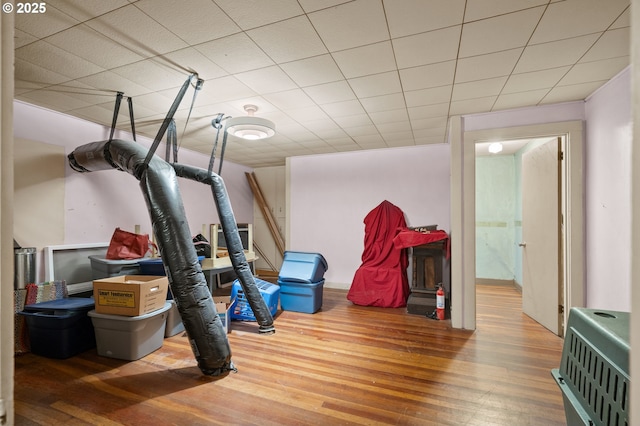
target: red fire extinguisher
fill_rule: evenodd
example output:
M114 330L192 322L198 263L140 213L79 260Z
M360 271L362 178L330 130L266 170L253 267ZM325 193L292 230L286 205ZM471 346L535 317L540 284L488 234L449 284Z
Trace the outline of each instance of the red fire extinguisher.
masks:
M437 290L436 295L436 311L438 320L444 320L445 318L445 294L443 289L441 285Z

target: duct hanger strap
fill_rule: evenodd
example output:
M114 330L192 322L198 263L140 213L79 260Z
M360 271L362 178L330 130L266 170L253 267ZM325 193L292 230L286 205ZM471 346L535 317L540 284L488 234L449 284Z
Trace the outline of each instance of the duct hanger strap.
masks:
M112 141L114 134L118 116L121 103L124 93L119 91L117 94L116 99L110 132L109 141ZM136 141L136 137L134 119L133 106L132 97L127 97L128 104L129 110L129 115L132 132L133 140Z
M172 119L169 124L167 132L166 148L165 159L167 163L171 163L171 155L173 152L173 162L177 164L178 160L177 133L175 119Z
M191 74L183 84L160 127L152 145L148 152L144 162L145 167L148 165L166 132L168 127L176 112L194 76L197 80L195 87L198 91L202 86L204 81L198 78L196 74ZM195 95L194 97L189 112L189 116L195 100Z
M131 125L133 140L136 141L136 136L134 118L133 106L133 102L131 97L127 97L129 110L130 123Z

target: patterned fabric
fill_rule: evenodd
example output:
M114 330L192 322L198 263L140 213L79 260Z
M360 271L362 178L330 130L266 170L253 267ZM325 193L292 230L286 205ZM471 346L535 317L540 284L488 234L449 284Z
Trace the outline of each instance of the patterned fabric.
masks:
M29 336L25 317L18 314L27 305L65 298L68 296L66 281L62 280L58 281L47 282L40 284L27 284L25 289L14 290L14 324L15 328L14 343L14 350L15 354L23 354L30 351Z

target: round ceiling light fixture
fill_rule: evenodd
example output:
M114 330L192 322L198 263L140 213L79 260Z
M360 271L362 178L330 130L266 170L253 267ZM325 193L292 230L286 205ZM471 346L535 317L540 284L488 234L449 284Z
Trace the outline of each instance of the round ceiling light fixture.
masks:
M495 143L491 143L488 148L488 151L493 154L496 154L502 151L503 149L503 148L502 144L498 142L493 142Z
M269 120L253 116L258 109L258 107L254 105L245 105L244 108L248 115L246 116L229 118L226 123L226 131L232 135L243 139L252 140L265 139L275 135L275 124Z

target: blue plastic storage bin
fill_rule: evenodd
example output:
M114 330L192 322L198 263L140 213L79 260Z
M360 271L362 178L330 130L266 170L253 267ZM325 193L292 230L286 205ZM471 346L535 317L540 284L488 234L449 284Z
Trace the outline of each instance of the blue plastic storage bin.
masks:
M90 298L71 297L57 300L28 305L19 314L25 317L30 340L31 352L44 357L59 359L65 359L96 347L95 333L91 320L88 316L88 312L94 308L94 300Z
M310 283L315 283L319 282L324 278L324 274L328 268L327 262L321 254L317 253L298 252L292 251L285 251L283 262L278 277L279 281Z
M233 282L231 295L232 305L230 309L231 319L251 321L255 321L256 319L245 295L239 280L237 279ZM257 278L254 278L259 291L272 315L276 314L279 302L280 287L279 286Z
M314 283L299 283L279 280L278 283L280 287L280 303L282 311L292 311L312 314L320 310L322 305L324 280Z

